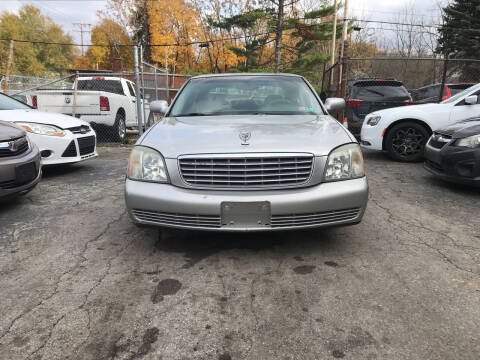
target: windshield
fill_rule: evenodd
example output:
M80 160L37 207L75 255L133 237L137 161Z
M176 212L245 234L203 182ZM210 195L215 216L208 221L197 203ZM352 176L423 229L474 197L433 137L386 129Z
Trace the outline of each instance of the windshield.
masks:
M363 81L355 84L352 89L351 97L364 100L380 100L399 99L406 100L410 99L410 95L403 85L399 82L395 81Z
M455 102L465 96L469 94L470 92L478 90L480 88L480 84L478 84L473 87L470 87L460 92L453 96L448 99L441 102L443 104L451 103Z
M311 90L303 79L299 77L281 76L260 76L233 76L202 78L194 79L189 82L179 96L171 110L169 116L191 116L237 114L324 114L321 105Z
M124 95L122 84L120 80L113 80L95 79L90 80L79 80L78 82L77 89L80 90L101 91L108 92L121 95Z
M0 110L6 110L27 109L32 109L31 107L15 99L4 94L0 94Z

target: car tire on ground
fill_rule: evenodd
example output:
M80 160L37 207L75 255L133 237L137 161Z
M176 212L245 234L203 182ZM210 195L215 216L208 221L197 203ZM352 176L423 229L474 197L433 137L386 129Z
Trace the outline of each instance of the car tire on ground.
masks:
M385 139L385 149L389 157L396 161L407 162L417 162L423 159L424 148L429 136L428 130L422 125L412 121L405 121L393 126L388 132Z
M110 140L117 142L122 142L125 140L126 134L126 129L125 116L122 112L118 112L116 116L115 122L114 126L110 128Z

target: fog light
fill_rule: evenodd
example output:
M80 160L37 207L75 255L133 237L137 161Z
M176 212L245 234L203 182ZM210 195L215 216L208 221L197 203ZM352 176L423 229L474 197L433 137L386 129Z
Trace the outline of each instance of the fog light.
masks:
M52 153L52 151L48 150L44 150L42 151L41 152L41 156L42 158L46 158L50 156Z

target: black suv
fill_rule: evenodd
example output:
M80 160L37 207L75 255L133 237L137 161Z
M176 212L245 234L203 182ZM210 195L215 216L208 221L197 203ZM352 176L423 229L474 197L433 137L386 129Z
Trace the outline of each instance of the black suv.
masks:
M441 84L433 84L411 91L411 92L414 103L418 104L427 103L436 103L440 101L439 97L440 93ZM453 83L445 84L441 101L445 100L458 93L476 84L469 82L467 83Z
M370 78L366 79L360 79L352 80L349 84L348 96L346 100L347 104L345 115L348 122L348 128L356 137L360 136L362 125L366 115L375 111L401 106L410 105L412 102L412 98L402 82L392 79L387 79Z

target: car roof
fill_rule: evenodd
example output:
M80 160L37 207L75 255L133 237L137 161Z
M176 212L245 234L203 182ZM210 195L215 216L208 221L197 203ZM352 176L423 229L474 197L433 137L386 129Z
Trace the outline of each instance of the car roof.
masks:
M220 74L208 74L200 75L192 77L192 79L204 78L208 78L213 77L211 78L220 77L239 77L237 76L245 77L266 76L272 76L276 77L283 76L302 78L304 78L301 76L296 74L284 73L222 73Z
M81 76L77 79L80 80L116 80L118 81L123 79L128 81L128 79L126 79L119 77L103 76L99 75L100 76Z
M466 85L472 86L476 84L475 82L458 82L456 83L446 83L443 85L448 86L468 86ZM441 83L434 83L436 84L432 84L421 87L415 90L425 89L426 88L438 86L441 86Z
M402 84L404 83L400 81L393 78L362 78L360 79L355 79L351 80L351 84L354 85L358 83L367 82L394 82Z

